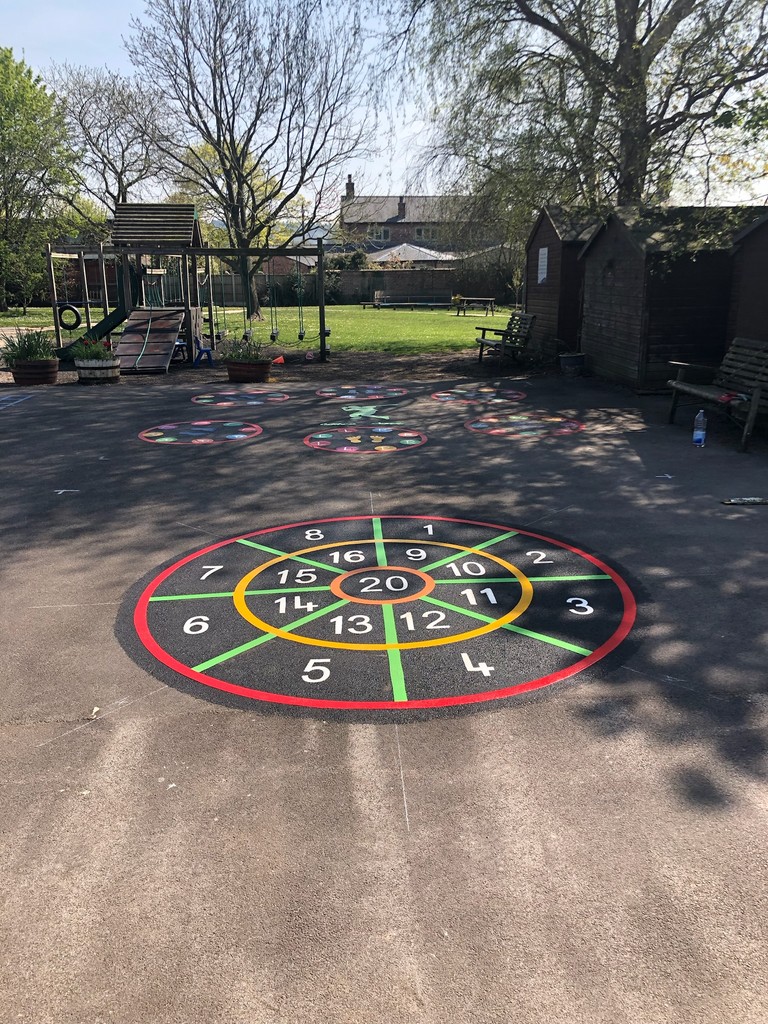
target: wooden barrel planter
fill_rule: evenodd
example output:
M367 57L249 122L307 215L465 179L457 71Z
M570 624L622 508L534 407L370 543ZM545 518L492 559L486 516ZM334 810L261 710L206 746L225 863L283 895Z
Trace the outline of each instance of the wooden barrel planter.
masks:
M226 360L226 364L229 381L235 383L255 383L268 381L272 363L272 359L246 362Z
M15 384L22 387L46 384L56 384L59 367L59 361L56 357L51 359L25 360L17 360L11 370Z
M120 383L120 359L116 357L112 359L94 359L90 360L78 359L74 361L80 383L87 384L97 384Z

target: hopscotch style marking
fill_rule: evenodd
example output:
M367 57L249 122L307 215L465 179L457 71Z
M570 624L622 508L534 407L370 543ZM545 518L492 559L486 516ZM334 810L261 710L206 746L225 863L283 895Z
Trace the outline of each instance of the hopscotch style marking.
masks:
M426 434L393 421L390 416L378 413L377 404L355 404L342 405L342 410L348 414L347 419L323 423L322 429L304 438L304 444L316 450L346 454L388 454L402 451L425 444L428 439Z
M229 443L250 440L258 436L263 432L263 428L257 424L236 420L197 420L188 422L161 424L143 431L138 435L140 439L152 443L168 445L208 445Z
M474 404L501 404L512 401L523 401L527 396L527 392L510 388L508 384L497 381L486 384L477 384L459 385L450 390L433 393L430 398L439 401L449 403Z
M527 438L540 439L577 433L584 429L584 424L578 421L559 416L536 412L495 412L482 415L466 422L464 427L471 432L517 440Z
M221 541L186 555L155 576L132 608L135 633L164 680L190 679L201 687L268 703L320 709L390 711L454 707L507 698L552 685L597 663L622 642L635 622L635 602L629 587L619 574L600 559L567 542L513 527L452 518L415 516L362 516L308 521L265 529Z
M239 391L233 389L197 395L190 399L193 403L221 408L240 406L256 406L280 403L286 401L291 397L288 393L263 389L254 389Z

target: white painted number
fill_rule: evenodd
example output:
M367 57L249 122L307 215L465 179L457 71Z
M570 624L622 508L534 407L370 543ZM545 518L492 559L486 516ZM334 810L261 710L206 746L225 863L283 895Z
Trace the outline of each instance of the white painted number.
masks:
M467 589L460 592L460 595L466 597L468 604L473 605L477 605L477 600L474 593L471 589ZM480 593L486 596L490 604L498 604L497 600L493 591L491 588L483 588Z
M462 652L461 655L466 670L470 672L481 672L484 676L489 677L491 673L496 669L492 666L488 666L486 662L480 662L477 666L473 665L471 658L466 652Z
M208 630L209 626L209 617L200 615L192 617L185 622L183 629L186 634L191 635L201 634Z
M427 532L429 536L433 535L433 528L432 524L428 524L423 527Z
M310 529L305 532L305 540L320 540L324 539L324 534L318 529Z
M400 592L408 589L408 582L405 577L398 575L391 575L384 578L384 584L388 590L395 592ZM361 577L360 582L367 584L359 589L361 593L379 593L382 591L381 582L381 578L377 576L367 576Z
M436 610L431 610L422 613L421 617L426 620L433 619L433 621L427 621L426 629L446 629L450 628L448 624L443 625L441 624L446 617L444 613ZM405 612L398 617L404 622L407 629L413 632L416 628L414 618L412 612Z
M456 563L449 563L449 567L455 576L459 577L463 574L471 576L479 576L484 575L486 570L480 562L469 561L464 563L460 566Z
M308 612L312 612L319 606L311 602L307 602L306 604L302 604L300 595L296 595L294 598L293 610L305 610ZM288 597L281 597L274 602L278 607L279 612L282 614L286 613L288 606Z
M572 607L569 609L573 614L586 615L593 613L594 609L589 605L586 599L580 598L572 597L567 599L566 603L575 605L578 607Z
M405 550L406 555L409 560L420 561L427 559L427 552L420 548L410 548Z
M530 557L535 555L539 557L534 558L534 563L540 563L551 564L554 560L546 558L546 553L544 552L534 550L526 552L526 555Z
M310 659L305 667L304 672L301 678L304 682L311 683L316 683L325 682L330 676L330 669L323 663L330 662L331 658L320 658L316 659Z
M303 569L296 572L295 577L295 582L302 584L306 584L314 582L317 580L317 574L307 569ZM278 575L278 579L281 584L285 584L288 580L290 574L290 570L282 570Z
M347 631L354 634L362 634L371 632L373 628L369 616L360 614L347 617ZM334 624L334 631L337 635L342 633L344 628L344 617L340 615L331 618L329 621Z
M335 551L330 553L330 557L333 562L337 564L343 559L345 561L349 563L354 563L363 561L365 558L364 552L357 550L354 550L346 552Z
M204 565L203 568L207 570L199 579L204 580L215 572L223 568L223 565L210 566Z

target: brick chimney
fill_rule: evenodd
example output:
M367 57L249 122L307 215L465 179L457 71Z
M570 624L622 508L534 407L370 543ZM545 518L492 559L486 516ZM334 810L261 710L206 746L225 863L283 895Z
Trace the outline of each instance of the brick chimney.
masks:
M404 196L400 196L398 204L398 218L403 219L405 218L406 209L405 204L405 200Z
M346 188L345 199L349 200L350 199L354 198L355 194L354 182L351 174L349 174L346 184Z

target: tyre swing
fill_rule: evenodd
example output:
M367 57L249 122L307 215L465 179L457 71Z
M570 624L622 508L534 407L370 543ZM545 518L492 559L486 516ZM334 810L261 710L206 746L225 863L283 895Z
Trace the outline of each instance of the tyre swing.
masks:
M79 328L82 322L82 317L79 311L74 305L69 302L68 293L67 273L65 268L63 280L65 297L63 302L57 306L56 314L59 325L61 329L71 332ZM71 318L67 315L71 313Z

